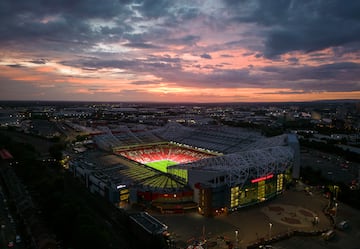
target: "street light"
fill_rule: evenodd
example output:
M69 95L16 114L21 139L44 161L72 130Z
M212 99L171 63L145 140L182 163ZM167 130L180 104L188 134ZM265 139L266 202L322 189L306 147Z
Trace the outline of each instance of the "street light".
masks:
M335 185L334 185L334 190L335 194L334 192L335 196L335 200L336 202L338 198L339 186Z
M240 248L238 246L238 230L235 230L236 246L236 248Z
M334 218L334 222L336 225L336 220L338 209L338 204L336 201L335 206Z
M5 235L4 234L5 226L3 223L1 226L1 240L2 244L5 244Z
M316 226L319 222L319 217L317 216L315 216L314 221L314 222Z
M274 224L270 223L269 224L269 241L271 238L271 233L272 225Z

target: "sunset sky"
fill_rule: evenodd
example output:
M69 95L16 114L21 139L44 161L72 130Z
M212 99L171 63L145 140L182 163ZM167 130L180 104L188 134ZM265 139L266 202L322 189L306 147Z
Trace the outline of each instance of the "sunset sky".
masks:
M0 100L58 100L103 101L210 102L301 101L332 99L360 99L360 1L340 0L195 0L0 0Z

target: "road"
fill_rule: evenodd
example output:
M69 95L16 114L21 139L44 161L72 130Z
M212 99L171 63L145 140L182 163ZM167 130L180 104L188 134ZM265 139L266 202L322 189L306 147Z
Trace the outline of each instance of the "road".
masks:
M8 242L13 242L13 246L12 248L18 249L23 248L23 247L22 243L16 243L15 236L16 238L16 221L9 207L9 204L0 186L0 222L1 226L0 235L0 242L1 248L5 248L10 247Z

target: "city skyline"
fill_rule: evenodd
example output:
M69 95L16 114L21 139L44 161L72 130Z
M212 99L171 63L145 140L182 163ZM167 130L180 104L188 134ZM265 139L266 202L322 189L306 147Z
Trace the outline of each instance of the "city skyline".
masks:
M0 31L0 100L50 100L73 101L138 101L161 102L254 102L305 101L339 99L360 99L360 23L359 17L360 3L353 1L280 1L274 2L260 1L139 1L135 0L119 1L111 0L100 2L89 0L48 2L39 0L29 2L4 0L0 4L0 20L2 24Z

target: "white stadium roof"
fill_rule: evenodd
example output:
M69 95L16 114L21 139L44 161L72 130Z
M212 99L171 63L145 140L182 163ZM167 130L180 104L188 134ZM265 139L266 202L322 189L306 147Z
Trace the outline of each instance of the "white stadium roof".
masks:
M244 184L249 179L253 179L274 173L282 173L288 168L293 160L294 153L290 147L279 146L258 150L254 150L230 154L201 160L191 163L172 166L169 168L198 170L203 171L215 171L221 173L227 177L226 182L230 185Z
M231 185L238 184L244 184L246 180L264 176L273 173L281 173L291 166L294 161L295 152L290 144L295 142L289 139L289 135L285 134L278 136L267 138L263 136L258 132L241 128L211 125L196 127L185 127L175 122L171 122L164 126L154 129L146 129L146 127L137 127L130 129L125 126L120 126L112 130L103 128L104 134L95 137L94 139L101 148L108 149L116 147L163 141L170 141L191 146L195 148L206 149L222 153L225 155L203 159L190 163L171 166L168 170L177 169L183 169L215 172L216 175L223 175L227 184Z

